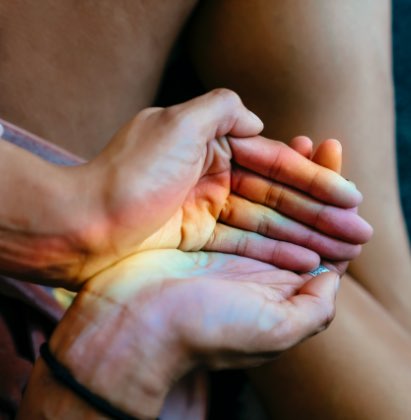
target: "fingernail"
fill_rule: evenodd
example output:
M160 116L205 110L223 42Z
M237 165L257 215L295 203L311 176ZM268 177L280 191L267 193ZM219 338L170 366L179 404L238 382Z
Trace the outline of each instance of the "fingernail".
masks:
M0 137L2 137L4 133L4 129L3 125L0 124Z
M319 265L315 270L309 272L308 274L313 275L311 276L315 277L323 273L330 272L330 270L324 266L323 265Z

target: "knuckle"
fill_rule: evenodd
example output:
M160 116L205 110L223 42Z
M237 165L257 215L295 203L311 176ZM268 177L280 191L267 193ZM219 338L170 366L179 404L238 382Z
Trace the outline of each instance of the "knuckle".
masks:
M318 185L319 177L321 170L321 168L317 168L317 169L313 175L312 176L309 185L307 189L307 193L310 195L314 195Z
M249 238L245 233L241 238L236 245L235 250L235 255L243 256L247 255L247 251L249 248L250 243L249 242Z
M163 124L179 132L190 131L193 127L194 123L192 114L183 107L175 106L173 107L165 108L162 115L163 121L162 119Z
M164 108L158 107L150 107L142 110L137 114L133 120L134 121L136 122L141 120L143 119L144 120L156 114L161 114L164 110Z
M235 207L234 205L232 196L229 196L225 202L221 210L219 215L219 219L223 221L228 222L232 221L235 215Z
M223 101L225 101L231 103L235 105L239 105L243 103L242 102L238 94L231 90L226 88L216 88L210 92L211 96L215 97Z
M271 162L270 166L268 170L268 175L269 179L274 180L276 180L283 170L284 164L284 157L285 145L281 144L277 145L276 149L271 158Z
M162 110L160 116L161 119L163 124L168 124L176 122L179 116L179 112L177 111L175 107L167 107Z
M244 176L243 172L237 167L235 163L232 162L231 179L230 178L231 186L231 190L237 192L238 192L242 191Z
M336 310L335 303L333 302L329 302L324 304L324 311L322 319L322 330L328 328L328 327L334 319L335 318Z
M279 264L282 260L282 258L281 258L283 250L282 249L281 243L277 242L274 246L271 253L271 261L275 264Z
M257 224L256 232L266 237L270 237L271 225L271 221L268 215L264 213L262 213L258 219Z
M284 185L279 184L271 182L267 188L264 199L264 205L273 209L281 210L282 206L287 194L287 191Z
M324 204L320 204L322 203L318 204L318 208L316 210L315 219L313 225L314 228L320 230L324 223L324 220L326 223L326 214L328 207Z

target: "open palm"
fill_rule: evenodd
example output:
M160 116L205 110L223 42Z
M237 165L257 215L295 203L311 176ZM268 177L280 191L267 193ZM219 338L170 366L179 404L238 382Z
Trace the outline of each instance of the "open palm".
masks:
M86 282L55 331L50 342L51 349L61 363L70 367L77 380L99 395L106 395L106 372L110 372L110 402L130 413L139 413L143 399L130 397L134 389L146 377L144 389L149 390L149 398L158 397L157 408L161 408L162 402L171 386L188 371L204 365L211 369L247 367L270 360L280 352L325 328L334 316L336 287L339 277L334 273L325 273L306 282L301 275L278 269L268 264L233 255L201 252L188 253L177 250L156 250L142 252L113 266ZM91 349L97 349L89 363L79 363Z

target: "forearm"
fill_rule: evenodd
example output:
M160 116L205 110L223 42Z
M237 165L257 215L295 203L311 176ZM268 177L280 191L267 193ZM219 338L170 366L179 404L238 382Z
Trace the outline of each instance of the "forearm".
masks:
M20 148L5 141L0 141L0 219L0 268L1 272L36 281L44 281L56 286L59 279L76 278L88 251L92 227L95 221L98 207L95 202L92 177L87 178L88 186L83 180L87 169L83 167L70 168L53 165Z

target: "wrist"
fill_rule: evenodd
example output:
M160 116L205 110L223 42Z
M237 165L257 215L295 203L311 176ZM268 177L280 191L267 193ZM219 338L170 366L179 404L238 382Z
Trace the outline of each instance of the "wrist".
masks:
M86 402L77 396L57 380L54 377L42 358L40 357L36 362L22 400L16 420L22 420L30 418L58 419L63 420L72 420L81 419L96 420L101 419L101 414L95 410Z
M101 238L106 237L106 226L101 208L101 194L94 176L85 165L80 167L61 167L40 161L36 158L33 171L38 173L31 182L23 180L27 184L21 190L10 195L10 202L0 210L1 225L0 230L0 270L5 273L31 281L39 282L55 287L60 286L73 290L78 290L86 278L101 269L95 256L103 253L101 249L104 244Z
M77 382L121 411L142 419L157 418L172 380L175 376L175 370L171 369L168 353L173 349L167 345L166 335L159 336L159 331L152 333L141 320L125 308L120 308L111 302L102 301L101 297L81 293L54 332L49 344L50 350L59 363L68 369ZM131 323L130 327L124 328L125 323Z
M53 285L57 285L55 281L73 277L82 260L80 237L77 233L86 222L88 214L82 214L81 201L78 197L77 183L72 168L65 168L50 164L27 152L5 142L1 142L1 173L3 181L0 186L0 196L4 198L0 210L0 270L5 273L36 281L46 281Z

